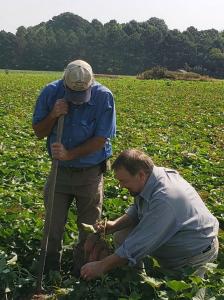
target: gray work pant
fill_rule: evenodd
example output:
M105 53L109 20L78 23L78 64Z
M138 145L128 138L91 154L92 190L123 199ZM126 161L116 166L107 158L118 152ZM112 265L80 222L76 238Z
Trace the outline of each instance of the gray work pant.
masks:
M219 245L218 238L216 237L213 241L211 245L211 249L205 252L206 253L201 253L197 255L183 260L182 264L177 267L172 266L166 267L168 266L164 267L170 270L168 271L173 271L173 276L177 275L178 279L181 275L181 270L183 273L184 267L191 267L195 269L195 275L204 278L206 270L205 264L211 262L209 263L214 262L218 255ZM130 234L134 227L129 227L127 228L122 230L114 233L114 239L115 247L119 247L124 241L128 236ZM193 298L192 300L204 300L205 294L206 294L206 290L205 288L201 288Z
M63 236L69 208L73 201L75 202L77 210L77 224L79 232L79 242L83 242L86 237L86 233L82 230L81 223L94 224L101 216L103 197L103 176L100 165L97 166L80 170L71 168L59 167L58 170L55 191L51 226L48 243L47 258L46 262L51 261L49 269L59 270L60 268L61 257ZM47 208L48 202L50 178L52 177L51 172L44 188L44 196L45 208Z

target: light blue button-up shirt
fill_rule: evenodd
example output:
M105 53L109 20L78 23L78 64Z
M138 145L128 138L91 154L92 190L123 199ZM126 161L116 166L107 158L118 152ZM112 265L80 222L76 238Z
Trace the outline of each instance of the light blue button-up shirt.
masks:
M118 256L127 258L130 265L135 264L143 258L148 255L155 257L164 267L177 267L182 264L185 259L191 257L200 253L207 248L217 234L219 225L217 220L209 211L195 189L174 170L154 166L153 171L146 183L143 190L135 199L134 204L125 212L131 217L139 222L120 247L115 252Z
M86 167L98 164L107 158L112 155L112 149L110 139L115 136L116 126L115 106L113 96L110 90L99 83L95 82L92 87L91 92L91 98L89 102L81 105L75 105L69 102L69 112L65 115L64 122L64 126L62 138L62 143L66 149L72 149L79 145L80 145L90 138L97 136L106 138L106 142L103 148L100 150L78 159L67 161L59 161L59 166L70 167ZM38 97L33 116L33 123L35 124L43 120L49 114L57 100L64 98L65 88L64 90L63 80L58 80L47 85L42 91ZM56 141L57 124L56 123L47 139L47 148L50 156L51 156L50 145Z

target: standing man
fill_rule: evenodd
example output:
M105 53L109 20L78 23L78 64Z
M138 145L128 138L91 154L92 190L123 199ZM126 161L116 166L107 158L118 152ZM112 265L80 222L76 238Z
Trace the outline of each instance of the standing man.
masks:
M68 64L64 72L63 78L48 84L41 92L37 100L33 116L33 129L37 137L40 139L47 137L47 149L50 157L60 160L57 175L51 227L48 243L48 247L45 267L45 271L54 270L60 270L63 235L69 208L72 202L75 201L77 212L77 224L79 232L78 244L74 249L74 269L75 275L78 275L81 266L83 262L83 244L86 238L86 234L81 227L81 223L94 224L101 215L103 196L103 175L108 159L112 154L111 140L115 135L116 125L115 106L113 96L109 89L94 80L92 68L88 63L82 60L75 60ZM56 143L57 120L62 115L64 115L64 125L61 143ZM44 191L45 209L48 205L49 189L50 177L50 173Z
M88 263L82 267L81 274L83 278L89 280L102 275L114 268L125 264L134 265L140 263L143 258L148 255L156 258L162 267L173 270L176 275L185 267L195 267L199 276L203 277L205 270L203 266L208 262L212 262L216 259L218 252L218 240L217 238L219 225L217 219L211 214L194 188L185 180L181 177L177 171L155 166L150 157L138 150L132 149L121 153L115 161L112 166L115 172L115 176L120 183L121 187L127 188L131 194L135 199L134 204L128 209L124 215L114 221L108 221L106 225L106 231L109 233L117 232L115 238L120 245L113 254L100 261Z

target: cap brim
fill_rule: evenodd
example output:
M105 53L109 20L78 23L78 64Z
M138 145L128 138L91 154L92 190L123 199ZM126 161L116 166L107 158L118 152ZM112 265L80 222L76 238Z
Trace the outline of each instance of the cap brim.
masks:
M68 88L65 88L65 100L71 102L75 104L81 104L85 103L89 101L91 97L91 85L87 90L83 91L74 91Z

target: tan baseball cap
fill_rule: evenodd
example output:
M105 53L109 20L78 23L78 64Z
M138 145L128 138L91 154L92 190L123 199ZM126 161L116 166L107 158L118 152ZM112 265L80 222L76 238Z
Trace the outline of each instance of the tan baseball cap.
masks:
M66 68L63 76L65 88L65 99L76 104L81 104L89 101L91 97L91 86L94 80L92 68L88 63L82 60L76 60L69 63Z

